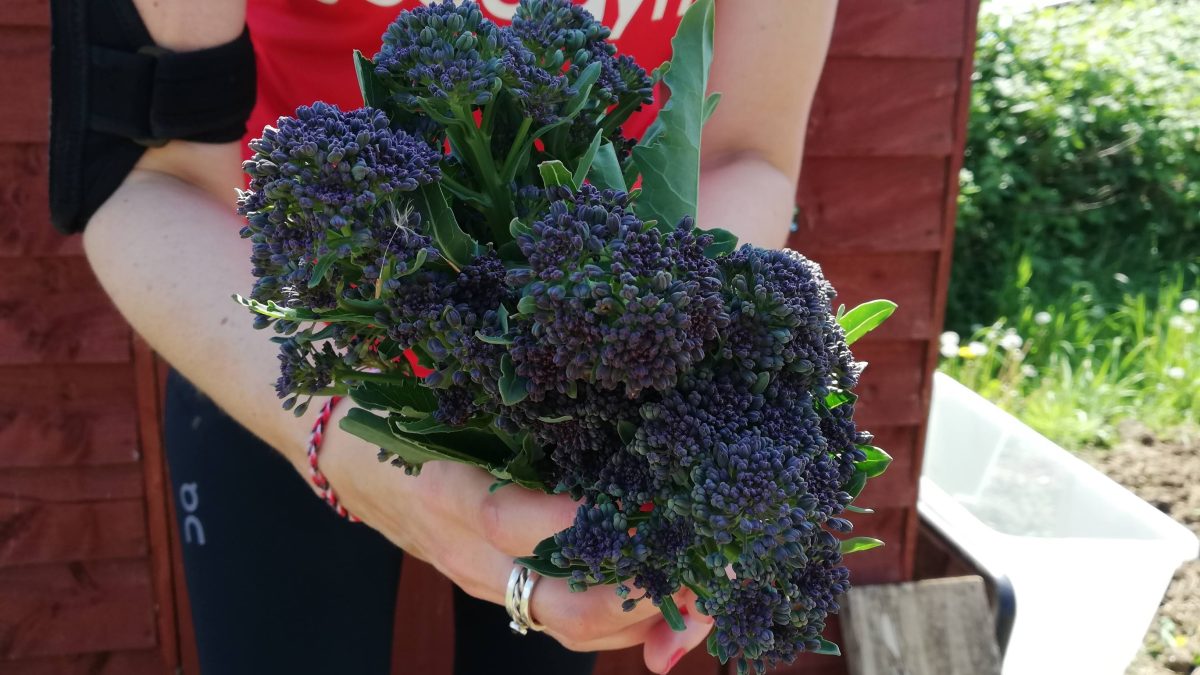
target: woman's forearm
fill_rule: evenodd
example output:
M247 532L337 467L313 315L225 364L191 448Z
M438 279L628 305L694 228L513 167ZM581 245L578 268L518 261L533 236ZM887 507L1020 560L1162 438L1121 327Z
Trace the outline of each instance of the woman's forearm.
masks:
M768 161L751 154L745 154L724 162L703 164L701 169L698 225L703 228L719 227L730 231L738 236L740 242L771 248L779 248L785 245L794 211L795 182Z
M228 203L221 203L211 193L163 172L136 170L92 218L84 236L86 254L100 282L133 328L163 357L245 427L284 454L299 470L305 466L305 440L315 409L303 420L284 410L270 389L279 372L276 346L260 331L254 330L248 311L231 300L231 294L248 292L252 284L249 262L249 244L238 236L241 221Z

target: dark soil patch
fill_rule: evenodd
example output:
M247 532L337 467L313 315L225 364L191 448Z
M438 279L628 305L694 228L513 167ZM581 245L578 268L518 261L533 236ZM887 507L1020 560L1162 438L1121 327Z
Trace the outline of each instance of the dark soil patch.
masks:
M1200 534L1200 430L1192 429L1179 432L1171 439L1159 438L1137 425L1130 424L1121 429L1121 438L1114 448L1081 452L1080 456L1148 502ZM1186 564L1177 572L1157 615L1148 630L1142 652L1127 671L1127 675L1174 675L1180 673L1200 674L1200 562L1194 561Z

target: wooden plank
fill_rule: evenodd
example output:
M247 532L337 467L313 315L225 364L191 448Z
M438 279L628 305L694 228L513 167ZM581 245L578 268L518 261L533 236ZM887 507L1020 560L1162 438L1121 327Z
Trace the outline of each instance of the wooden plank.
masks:
M139 499L143 496L142 474L139 466L133 463L101 466L72 466L33 468L11 468L0 471L0 495L14 499L39 502L78 502Z
M855 585L897 582L907 579L903 563L907 556L906 533L908 512L912 509L901 507L886 507L877 509L873 514L851 514L847 516L855 525L852 536L868 536L883 540L885 545L877 548L848 555L844 561L851 572L851 583Z
M157 651L151 650L107 652L28 659L3 663L3 672L7 675L162 675L173 671L164 664Z
M89 502L44 502L0 496L0 567L22 565L90 560L144 557L148 551L145 527L145 509L141 499Z
M834 158L812 157L804 162L797 197L799 209L796 231L789 237L789 246L801 252L816 250L828 252L936 251L942 245L943 205L947 185L946 160L934 157L896 158Z
M448 675L452 674L454 623L452 586L450 581L425 562L407 555L404 561L399 587L393 644L393 673L419 673L431 675ZM421 617L415 622L412 617Z
M917 482L915 478L913 465L917 453L916 440L918 429L917 425L898 426L870 427L860 425L876 435L874 444L888 452L893 458L892 463L883 475L869 481L866 487L856 502L861 506L877 509L888 507L911 507L915 505L917 494Z
M959 86L955 102L954 123L952 129L955 141L949 162L947 187L944 210L942 253L939 257L932 298L932 310L930 340L928 349L927 376L922 385L921 394L924 410L928 410L931 397L932 378L931 374L936 364L938 345L933 335L943 327L956 220L958 188L957 177L962 167L966 136L967 123L970 107L970 90L974 64L974 56L980 0L966 0L964 55L960 61L958 70ZM915 508L910 514L910 521L908 530L910 558L906 563L908 570L908 579L912 577L918 527L918 517ZM923 426L918 436L918 454L914 467L915 475L919 475L923 452L925 428Z
M53 656L110 651L150 649L156 645L153 597L148 569L145 560L115 560L18 567L0 569L0 661L40 656Z
M804 253L819 263L839 294L834 302L851 307L868 300L886 298L898 303L898 309L888 321L865 338L861 344L866 345L876 341L895 340L928 340L934 337L933 316L933 300L939 257L936 252L898 253L832 253L813 249Z
M879 426L920 425L926 416L918 385L925 376L926 341L912 340L897 341L864 339L854 345L855 358L868 364L855 391L860 397L856 412L860 426L868 430Z
M850 675L890 675L894 673L936 673L940 675L1000 675L1000 655L996 645L993 615L989 607L982 578L973 576L850 589L845 605L844 631Z
M0 266L0 323L0 365L35 363L124 363L130 360L130 329L97 282L86 259L79 257L12 258Z
M16 27L0 27L0 62L4 67L0 69L0 91L5 93L0 99L0 142L17 143L45 143L48 139L49 117L49 32L46 28Z
M46 255L83 255L82 237L70 237L57 233L50 224L48 202L48 152L45 144L0 144L0 258Z
M958 58L964 50L964 19L965 5L962 0L840 0L829 52L832 56L867 56L901 58Z
M827 62L814 100L807 131L806 152L812 157L911 156L947 156L957 149L954 128L956 95L959 88L958 59L908 60L832 57Z
M49 26L49 0L5 0L4 10L0 15L0 25L7 26L26 26L45 27Z
M52 365L0 367L0 380L6 385L0 388L0 469L15 467L112 464L133 462L139 458L131 372L128 366L118 364L73 365Z
M158 381L158 361L148 343L135 335L132 346L142 462L146 512L145 523L156 606L161 660L173 670L182 665L178 638L179 630L175 598L170 533L171 523L168 517L172 488L166 474L166 462L162 433L162 394Z

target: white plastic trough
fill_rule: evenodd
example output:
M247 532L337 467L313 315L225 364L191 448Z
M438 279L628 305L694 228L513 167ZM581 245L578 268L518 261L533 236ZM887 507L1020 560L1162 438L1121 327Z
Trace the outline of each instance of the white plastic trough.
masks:
M1004 661L1003 675L1121 675L1135 655L1176 568L1200 553L1197 538L1186 528L948 376L938 373L935 377L919 499L920 514L965 551L992 570L1007 575L1016 597L1016 616Z

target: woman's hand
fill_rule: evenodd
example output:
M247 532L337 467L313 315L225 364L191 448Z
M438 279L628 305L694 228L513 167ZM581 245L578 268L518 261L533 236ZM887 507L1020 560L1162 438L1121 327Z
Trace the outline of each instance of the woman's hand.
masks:
M321 467L346 508L410 554L430 563L469 595L501 605L514 558L529 554L541 540L571 525L578 505L564 495L548 495L511 485L489 494L494 478L479 469L451 462L427 462L418 477L406 476L403 471L380 465L372 448L348 434L338 432L328 435L321 456ZM582 593L572 593L564 579L539 578L531 599L531 614L558 642L575 651L611 650L643 644L647 668L663 673L682 655L705 639L712 620L696 612L690 591L677 595L677 603L686 613L687 631L673 632L652 604L644 601L631 612L622 611L621 602L611 588L597 587Z

